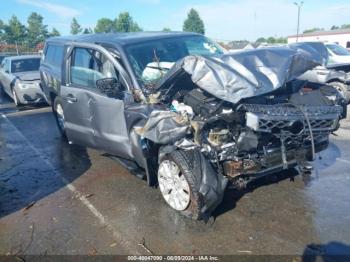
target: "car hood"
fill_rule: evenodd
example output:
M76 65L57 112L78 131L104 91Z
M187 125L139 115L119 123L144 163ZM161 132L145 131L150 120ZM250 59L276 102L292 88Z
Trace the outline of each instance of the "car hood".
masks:
M33 81L40 80L40 75L39 71L32 71L30 72L26 72L14 73L13 75L17 77L19 80L26 81Z
M324 63L324 57L316 52L312 52L307 48L301 48L299 45L298 48L284 47L280 47L264 48L252 50L212 57L194 56L188 56L177 62L168 72L161 81L156 89L168 88L182 78L190 76L192 82L204 90L220 99L237 104L242 99L257 96L271 92L282 87L288 82L295 79L307 71L315 67Z

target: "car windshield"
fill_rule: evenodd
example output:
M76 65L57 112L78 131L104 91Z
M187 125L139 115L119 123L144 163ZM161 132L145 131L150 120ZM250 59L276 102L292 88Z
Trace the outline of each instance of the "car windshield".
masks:
M33 58L29 59L23 59L13 60L11 63L11 72L13 73L17 73L31 71L37 71L39 70L40 62L40 58Z
M156 84L175 63L177 61L189 55L197 55L210 56L223 54L223 50L216 44L214 42L203 36L182 36L182 37L159 39L131 45L126 48L128 58L132 66L138 80L141 85L148 86Z
M327 45L327 49L328 48L334 53L337 55L342 56L350 56L350 52L346 49L341 46L337 45L333 44L335 45Z

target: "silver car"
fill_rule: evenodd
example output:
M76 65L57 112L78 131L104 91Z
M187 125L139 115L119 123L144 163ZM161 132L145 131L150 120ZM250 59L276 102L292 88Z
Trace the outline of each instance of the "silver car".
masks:
M43 92L40 86L40 76L39 71L41 55L23 55L19 56L6 57L2 62L0 68L0 83L3 90L5 92L12 98L17 106L26 104L30 104L37 103L45 101Z

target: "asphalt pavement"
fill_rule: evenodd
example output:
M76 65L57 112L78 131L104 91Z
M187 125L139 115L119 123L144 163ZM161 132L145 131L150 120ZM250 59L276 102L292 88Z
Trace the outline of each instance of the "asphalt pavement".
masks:
M214 213L213 218L206 222L189 220L169 208L164 201L158 189L148 187L146 182L132 175L117 163L99 151L65 143L60 137L50 107L40 106L17 109L8 97L0 97L0 254L16 255L31 254L41 255L60 254L83 254L87 255L110 254L217 254L259 254L293 255L314 254L350 254L350 118L341 121L341 128L332 136L329 148L317 155L314 172L308 179L291 170L261 179L251 184L247 190L239 192L232 189L227 190L223 202Z

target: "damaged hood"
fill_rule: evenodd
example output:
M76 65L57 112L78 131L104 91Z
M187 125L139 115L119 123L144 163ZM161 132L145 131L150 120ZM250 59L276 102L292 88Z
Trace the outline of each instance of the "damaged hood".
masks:
M190 75L192 82L204 90L220 99L237 104L242 99L257 96L271 92L278 89L283 86L288 82L296 78L305 72L319 65L323 64L323 57L305 48L274 47L272 48L265 48L239 52L240 53L226 54L216 57L188 56L177 62L175 65L162 80L158 87L159 88L167 87L186 75Z

